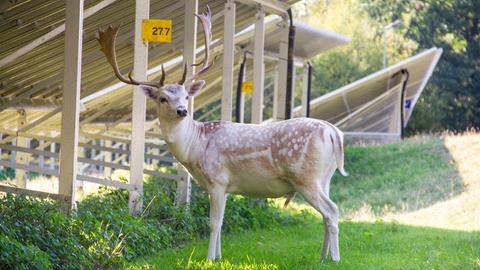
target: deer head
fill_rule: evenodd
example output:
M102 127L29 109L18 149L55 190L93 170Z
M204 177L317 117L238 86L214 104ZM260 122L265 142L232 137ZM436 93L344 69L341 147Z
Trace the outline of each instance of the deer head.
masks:
M188 64L185 62L182 78L177 83L165 84L165 71L162 64L162 73L159 81L138 81L133 78L130 72L127 78L120 71L117 62L115 48L116 37L119 30L119 26L110 26L103 30L98 30L98 40L101 46L101 50L105 55L109 63L112 67L117 78L124 83L132 85L138 85L150 99L154 100L158 105L158 114L163 118L172 119L181 119L188 115L187 105L189 96L195 96L204 85L206 81L202 80L194 81L197 77L207 71L213 64L208 65L209 59L209 51L212 38L211 27L211 10L207 5L207 10L205 14L195 14L200 20L204 32L205 50L205 54L204 59L200 62L191 66L201 66L201 68L190 76L186 76L187 72Z

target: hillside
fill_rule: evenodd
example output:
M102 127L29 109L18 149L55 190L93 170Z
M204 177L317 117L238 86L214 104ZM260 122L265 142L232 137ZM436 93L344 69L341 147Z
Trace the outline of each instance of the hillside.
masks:
M320 217L298 196L287 211L291 213L304 215L304 221L296 225L280 226L274 229L226 235L223 242L224 260L218 264L204 263L207 245L206 239L182 247L161 252L154 256L141 259L127 268L136 269L155 269L159 267L199 269L474 269L480 268L480 178L480 133L468 133L460 136L425 136L410 138L401 143L381 145L350 146L346 148L346 167L350 177L335 176L332 183L331 196L337 202L342 214L340 237L342 260L338 265L328 262L320 265L319 252L323 236ZM284 199L280 199L275 202L280 206Z

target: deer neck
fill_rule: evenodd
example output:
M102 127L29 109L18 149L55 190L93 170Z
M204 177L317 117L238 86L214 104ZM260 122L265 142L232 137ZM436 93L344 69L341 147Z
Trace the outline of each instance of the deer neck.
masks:
M200 123L194 120L189 116L186 117L173 122L166 119L160 119L160 128L164 138L171 152L180 163L190 163L200 151L201 144L198 142L201 136L201 130L199 127Z

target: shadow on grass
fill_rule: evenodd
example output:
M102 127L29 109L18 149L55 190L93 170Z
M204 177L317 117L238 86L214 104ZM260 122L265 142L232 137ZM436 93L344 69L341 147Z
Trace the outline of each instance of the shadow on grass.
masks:
M320 262L319 253L323 238L321 220L312 218L311 222L294 226L279 227L275 229L226 235L222 242L223 260L214 263L205 261L207 250L207 240L202 240L177 249L166 250L154 256L143 259L128 268L135 269L480 269L480 233L448 230L400 225L395 223L357 223L343 222L340 226L340 233L341 262L337 264L330 261Z
M345 167L350 176L344 177L337 172L332 179L330 195L333 201L337 203L341 212L348 215L365 208L364 210L378 216L386 213L409 212L427 207L439 201L445 200L459 194L462 190L462 182L454 160L446 147L443 139L436 137L432 138L417 138L409 139L399 143L383 145L357 145L345 147ZM303 197L297 196L296 202L304 203Z

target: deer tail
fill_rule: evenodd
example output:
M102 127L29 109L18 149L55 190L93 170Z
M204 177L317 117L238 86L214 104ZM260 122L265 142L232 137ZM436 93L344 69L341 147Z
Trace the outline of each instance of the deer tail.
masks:
M348 176L348 173L345 171L344 166L344 155L343 138L343 134L339 129L332 125L334 131L334 135L330 134L330 137L332 142L334 153L335 158L338 170L344 176Z

